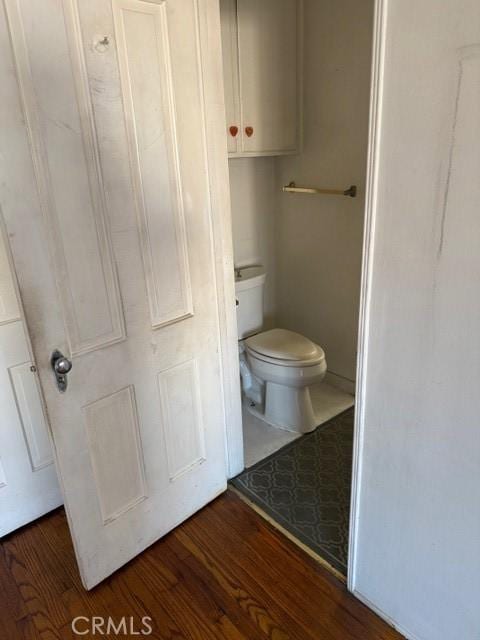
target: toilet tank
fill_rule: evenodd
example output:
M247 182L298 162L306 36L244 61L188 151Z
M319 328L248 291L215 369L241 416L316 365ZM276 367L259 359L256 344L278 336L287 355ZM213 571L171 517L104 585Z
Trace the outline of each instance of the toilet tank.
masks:
M238 338L242 339L252 335L262 330L263 326L263 310L264 288L266 277L266 273L263 267L247 267L236 269L235 282L235 286L237 302L237 316Z

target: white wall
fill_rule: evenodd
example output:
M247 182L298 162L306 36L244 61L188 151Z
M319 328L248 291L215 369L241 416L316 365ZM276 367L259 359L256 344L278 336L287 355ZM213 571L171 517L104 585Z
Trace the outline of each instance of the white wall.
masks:
M275 222L277 210L277 196L275 188L274 167L275 158L261 157L259 158L229 159L233 228L234 256L236 266L259 263L266 267L268 275L265 291L266 328L275 324L276 297Z
M363 444L353 585L357 592L403 628L408 637L424 640L477 640L480 636L480 390L480 3L476 0L389 0L388 9L383 106L371 288L368 309L369 316L363 425Z
M304 152L300 155L277 160L277 189L294 179L299 184L340 188L355 184L359 186L359 196L355 199L334 196L280 195L278 223L278 318L281 325L304 334L321 344L326 352L329 370L352 380L355 376L363 221L367 144L373 8L373 0L305 0Z

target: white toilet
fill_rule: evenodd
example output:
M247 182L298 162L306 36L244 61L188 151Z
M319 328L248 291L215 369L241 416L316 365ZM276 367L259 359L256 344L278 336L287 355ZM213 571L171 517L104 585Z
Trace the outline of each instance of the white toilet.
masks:
M235 282L237 302L237 316L241 374L243 391L250 400L249 410L264 421L274 426L294 432L305 433L311 431L318 425L312 405L310 387L322 381L327 369L325 354L322 348L298 333L278 328L263 332L263 291L266 278L266 273L262 267L247 267L236 270Z

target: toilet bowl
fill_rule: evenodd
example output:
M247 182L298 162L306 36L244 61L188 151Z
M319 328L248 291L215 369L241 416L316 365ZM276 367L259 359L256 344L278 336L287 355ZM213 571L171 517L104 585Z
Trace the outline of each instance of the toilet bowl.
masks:
M267 423L280 428L299 433L306 433L313 430L318 424L312 405L310 390L312 386L322 381L327 369L325 354L322 348L307 338L297 333L279 328L263 331L264 314L263 297L266 273L263 267L258 265L236 267L235 286L237 301L237 323L239 346L240 369L243 394L250 401L248 410L256 416Z
M294 432L305 433L313 430L318 425L313 408L310 393L311 386L321 382L326 373L327 367L324 350L306 337L294 332L278 328L258 333L244 341L248 365L254 378L259 382L263 392L263 408L251 407L253 413L271 425Z

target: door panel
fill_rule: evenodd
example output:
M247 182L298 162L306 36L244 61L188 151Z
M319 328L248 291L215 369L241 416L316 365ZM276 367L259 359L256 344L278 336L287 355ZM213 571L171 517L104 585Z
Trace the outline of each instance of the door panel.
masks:
M104 524L115 519L147 497L143 457L140 440L139 427L133 385L96 401L85 408L85 419L97 495Z
M57 478L47 425L41 400L36 373L33 369L22 319L0 326L0 537L39 517L62 504L62 498Z
M7 245L3 231L3 221L0 219L0 537L63 504L54 464L53 455L36 372L32 362L11 267Z
M100 348L124 338L123 320L105 212L105 195L98 159L98 151L89 95L88 83L78 42L73 41L69 49L61 6L38 20L30 20L40 8L36 2L6 0L23 106L28 124L33 159L54 265L54 274L59 293L58 301L63 314L67 338L72 355ZM52 83L61 86L62 96L52 89ZM49 43L44 55L37 54ZM64 64L71 55L72 65Z
M113 0L113 6L123 100L126 116L130 158L133 176L136 208L138 213L152 326L159 327L193 315L182 184L177 147L174 94L168 37L167 4L153 4L138 0ZM160 240L163 251L156 251ZM159 174L158 167L164 170Z
M194 0L140 1L136 0L55 0L46 5L43 0L5 0L13 49L0 64L17 70L20 90L10 78L6 110L10 126L4 143L17 150L18 163L5 167L8 185L19 186L21 173L31 207L11 197L9 190L0 191L41 378L51 419L67 512L84 583L89 589L226 488L223 398L212 224L199 19L215 5ZM58 393L49 364L50 352L57 347L74 360L66 394ZM15 113L15 108L26 113L27 127ZM37 186L41 198L32 196Z
M35 472L54 463L52 450L48 435L48 429L42 406L38 387L34 369L29 361L8 368L8 370L15 399L24 434L32 469Z
M165 430L169 475L170 482L176 480L179 476L205 461L204 428L199 393L200 385L197 364L195 359L162 372L158 376L158 380Z

